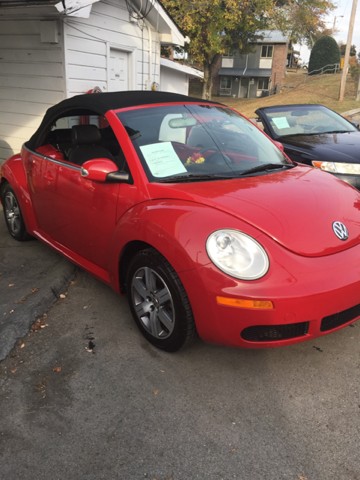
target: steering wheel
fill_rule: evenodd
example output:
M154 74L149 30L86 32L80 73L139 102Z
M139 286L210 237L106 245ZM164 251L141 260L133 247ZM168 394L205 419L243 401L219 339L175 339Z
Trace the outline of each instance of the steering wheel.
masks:
M203 156L204 156L205 160L205 163L209 165L226 166L233 163L232 161L226 154L219 151L212 148L202 148L198 153ZM206 152L211 152L207 155L206 156Z
M307 131L307 133L324 133L323 131L323 127L322 127L318 125L307 125L306 129Z

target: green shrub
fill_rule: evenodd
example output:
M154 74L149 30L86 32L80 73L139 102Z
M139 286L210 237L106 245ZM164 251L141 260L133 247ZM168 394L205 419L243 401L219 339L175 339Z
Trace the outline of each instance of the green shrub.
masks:
M354 65L350 65L350 72L351 76L355 81L359 81L360 75L360 65L358 64Z
M325 36L317 40L313 47L311 51L309 62L309 67L308 69L309 75L317 74L321 73L321 69L324 69L324 73L335 73L339 69L340 59L340 50L338 45L336 41L330 36Z

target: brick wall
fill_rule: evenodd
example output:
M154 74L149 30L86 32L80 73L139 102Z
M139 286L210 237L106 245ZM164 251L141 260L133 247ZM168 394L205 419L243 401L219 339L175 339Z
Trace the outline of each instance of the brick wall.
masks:
M275 44L274 47L272 67L271 88L280 87L284 83L286 71L286 65L288 49L288 46L284 44Z

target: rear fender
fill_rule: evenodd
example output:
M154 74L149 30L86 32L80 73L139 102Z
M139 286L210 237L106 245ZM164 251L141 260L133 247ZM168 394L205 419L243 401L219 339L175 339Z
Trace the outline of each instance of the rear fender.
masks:
M33 211L32 204L28 189L27 178L22 159L19 153L7 159L1 167L0 177L1 187L8 182L13 189L18 200L26 227L27 233L31 233L35 230L36 222Z

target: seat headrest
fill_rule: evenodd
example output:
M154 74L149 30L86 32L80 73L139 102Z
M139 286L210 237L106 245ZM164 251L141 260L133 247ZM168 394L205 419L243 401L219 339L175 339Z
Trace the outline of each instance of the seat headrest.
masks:
M72 143L78 145L83 145L96 144L101 141L101 134L97 126L93 125L77 125L72 127Z

